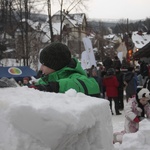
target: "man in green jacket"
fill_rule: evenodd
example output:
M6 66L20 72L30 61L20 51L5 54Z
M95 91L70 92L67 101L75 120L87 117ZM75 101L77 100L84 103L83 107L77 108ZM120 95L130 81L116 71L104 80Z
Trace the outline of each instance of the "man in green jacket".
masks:
M41 64L42 64L40 69L42 73L44 76L39 79L35 86L36 89L43 91L60 93L64 93L68 90L70 89L74 89L78 92L81 92L91 96L100 97L100 90L98 84L94 78L89 78L86 73L82 68L80 64L75 58L71 58L71 54L67 46L64 44L58 42L54 42L49 45L42 50L40 54L40 60Z

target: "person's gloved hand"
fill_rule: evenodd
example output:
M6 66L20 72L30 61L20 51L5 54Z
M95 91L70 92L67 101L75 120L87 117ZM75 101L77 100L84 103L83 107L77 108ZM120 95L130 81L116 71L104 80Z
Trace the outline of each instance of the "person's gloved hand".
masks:
M54 92L58 93L59 91L59 83L57 82L49 82L49 84L47 85L41 85L43 84L39 85L35 85L34 88L39 90L42 91L50 92Z
M34 88L39 90L42 91L47 91L47 86L49 85L35 85Z

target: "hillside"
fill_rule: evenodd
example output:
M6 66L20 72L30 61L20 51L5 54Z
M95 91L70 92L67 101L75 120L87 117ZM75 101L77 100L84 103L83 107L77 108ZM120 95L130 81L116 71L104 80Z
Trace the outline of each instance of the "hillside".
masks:
M102 29L103 28L107 29L110 28L114 28L115 27L117 22L113 21L115 22L105 21L100 21L96 20L98 21L90 20L88 21L86 22L88 22L88 26L92 27L92 29L96 32Z

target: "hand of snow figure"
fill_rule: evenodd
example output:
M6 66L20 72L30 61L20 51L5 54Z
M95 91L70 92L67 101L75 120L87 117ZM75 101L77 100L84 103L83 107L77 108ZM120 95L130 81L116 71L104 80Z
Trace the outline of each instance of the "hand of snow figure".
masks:
M137 115L140 116L141 116L142 110L140 107L137 107Z
M43 84L39 85L35 85L35 89L37 89L41 91L51 92L55 92L58 93L59 91L59 83L57 82L49 82L49 84L47 85L41 85Z
M137 107L137 110L140 114L142 111L143 110L139 107Z
M139 121L141 120L137 117L135 117L133 121L137 123L141 122Z

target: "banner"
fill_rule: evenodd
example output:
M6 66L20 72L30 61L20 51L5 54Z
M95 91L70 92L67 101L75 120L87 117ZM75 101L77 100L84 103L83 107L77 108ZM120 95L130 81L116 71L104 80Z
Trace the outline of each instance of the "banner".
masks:
M118 52L118 57L122 64L123 56L123 52Z
M83 52L81 56L81 61L82 63L80 64L84 66L81 66L85 69L88 69L92 67L90 66L94 65L96 67L97 66L96 63L95 56L93 50L92 44L90 39L88 37L84 37L86 38L83 38L83 41L85 49L86 52Z
M86 51L83 51L81 55L81 65L83 69L86 69L91 68L90 61Z

